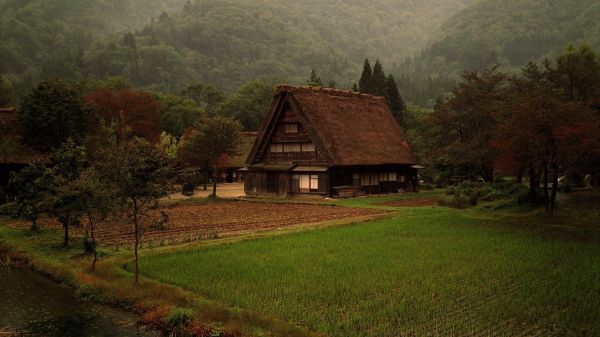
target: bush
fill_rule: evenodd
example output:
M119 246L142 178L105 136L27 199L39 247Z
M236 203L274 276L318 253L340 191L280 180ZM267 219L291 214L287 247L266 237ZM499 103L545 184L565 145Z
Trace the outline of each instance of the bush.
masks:
M439 205L444 206L461 209L467 208L471 205L471 201L469 198L464 195L458 194L453 194L451 195L447 195L441 198L438 203Z
M187 325L192 321L193 312L188 309L176 308L171 311L171 313L166 317L165 322L166 324L172 327L182 327Z
M514 200L520 204L525 203L528 199L528 188L521 184L516 184L509 181L499 181L495 183L465 182L461 183L456 186L448 188L446 192L446 197L441 200L439 204L455 208L465 208L471 206L476 206L481 201Z
M86 254L90 254L94 252L94 243L86 234L83 238L83 249Z

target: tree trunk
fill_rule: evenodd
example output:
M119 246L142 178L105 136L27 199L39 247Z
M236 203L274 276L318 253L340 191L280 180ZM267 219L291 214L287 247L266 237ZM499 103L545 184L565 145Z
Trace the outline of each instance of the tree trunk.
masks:
M69 229L70 215L67 215L64 219L63 225L64 231L64 237L63 244L65 248L68 247L69 239Z
M206 191L207 189L208 170L208 165L205 165L204 169L203 178L203 190Z
M544 164L543 173L544 178L543 184L544 182L544 202L546 210L549 211L550 209L550 201L548 189L549 182L548 171L548 166L545 162Z
M537 175L533 166L530 166L529 171L529 175L530 195L530 201L535 204L537 201Z
M91 270L95 270L97 259L96 243L95 236L95 225L90 215L88 215L88 217L90 225L90 233L92 241L93 257L93 262L91 268Z
M31 218L32 222L30 229L32 231L37 231L39 229L37 225L37 217L36 217L32 219Z
M138 213L137 200L133 198L134 210L134 216L135 238L134 248L135 260L135 283L139 285L139 275L138 254L139 234Z
M552 165L553 176L552 179L552 187L551 204L550 209L553 213L556 209L556 197L558 186L558 181L559 175L558 168L558 164L554 163Z
M484 165L481 169L481 174L484 181L489 183L493 182L494 178L494 171L493 167L487 166Z
M213 166L213 189L212 196L214 197L218 196L216 195L217 185L217 166L216 161Z

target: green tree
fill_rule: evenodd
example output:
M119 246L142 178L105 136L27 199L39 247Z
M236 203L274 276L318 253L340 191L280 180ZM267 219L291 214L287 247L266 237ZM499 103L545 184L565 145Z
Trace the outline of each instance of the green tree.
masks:
M313 68L311 71L311 74L307 82L309 86L316 87L323 87L323 83L320 77L317 75L315 70Z
M113 135L110 146L104 148L101 162L95 163L102 177L110 182L117 188L116 195L126 202L127 209L134 226L135 283L139 283L139 259L138 250L142 232L141 224L150 211L158 206L159 199L167 195L171 190L170 180L173 173L171 162L159 151L144 139L136 137L124 141L122 140L116 141L117 137Z
M37 163L23 168L18 174L13 174L9 182L9 190L14 197L14 201L9 208L13 217L20 218L31 221L31 230L34 231L38 229L37 221L41 215L47 211L46 197L51 190L52 182L52 178L48 175L44 165L40 163Z
M242 140L240 134L241 128L238 122L231 118L220 116L206 118L197 128L189 138L188 147L199 150L198 156L205 159L213 169L214 176L216 176L218 159L223 155L236 155ZM212 196L216 198L217 188L216 177L213 180L213 189Z
M69 138L73 139L77 142L81 142L89 130L94 127L97 120L92 108L83 104L80 92L67 83L60 80L42 82L25 96L18 115L23 141L37 149L47 151L57 147Z
M177 138L181 137L186 129L197 123L202 117L204 113L203 109L199 107L195 101L189 98L172 95L160 94L157 96L160 103L160 108L159 112L160 118L160 124L163 130Z
M64 143L52 154L52 167L47 170L47 174L52 180L51 193L47 194L46 202L48 205L48 213L56 217L63 227L64 233L63 245L68 248L69 240L69 228L73 225L79 224L81 219L82 211L80 200L80 191L78 187L77 182L81 174L89 164L87 158L85 147L77 145L71 138Z
M384 72L383 67L379 60L377 60L374 66L370 82L369 90L365 91L365 93L369 93L376 96L385 96L387 91L386 88L386 77Z
M558 56L555 68L548 67L552 81L562 90L565 98L572 101L588 101L596 91L599 86L600 80L600 63L595 53L589 46L585 45L575 49L571 44L564 53Z
M389 76L386 80L386 90L385 94L386 100L397 122L402 126L406 126L405 121L404 115L406 111L406 107L404 101L401 96L399 92L398 87L394 78L393 75L389 75Z
M246 83L235 93L229 97L222 105L220 111L221 115L232 117L239 121L245 131L257 131L267 112L274 95L275 89L275 82L271 80L260 79Z
M226 98L225 94L221 90L214 86L209 85L205 85L201 83L197 83L187 87L180 92L181 96L189 98L196 102L199 107L203 108L206 113L211 116L215 115L218 110L220 105Z
M362 93L370 93L372 90L372 81L373 72L370 64L368 59L366 59L364 63L363 69L360 80L359 79L358 85L359 91Z

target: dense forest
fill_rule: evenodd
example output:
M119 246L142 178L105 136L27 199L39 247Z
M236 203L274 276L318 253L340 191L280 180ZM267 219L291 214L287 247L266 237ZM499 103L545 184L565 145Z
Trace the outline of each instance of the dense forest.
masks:
M175 94L195 82L215 86L227 93L233 92L246 82L267 77L296 84L304 84L312 69L316 69L324 83L349 88L358 80L364 59L380 60L394 76L405 102L424 107L430 107L457 84L463 71L478 70L497 64L505 71L516 73L529 61L539 62L562 53L569 44L586 44L597 50L600 45L600 4L592 0L544 1L534 0L445 0L441 1L378 0L367 3L355 0L290 2L279 0L225 0L217 2L205 0L128 0L124 1L102 0L82 1L2 0L0 5L0 86L6 101L16 105L24 92L42 80L55 78L76 79L87 77L98 80L121 76L138 88Z
M420 1L402 0L379 0L370 2L368 6L359 1L304 1L300 2L227 0L216 2L203 0L193 1L130 0L124 1L99 0L83 1L4 0L0 2L0 71L3 86L11 89L12 101L17 101L24 90L33 86L40 80L56 77L77 79L85 76L100 79L118 75L127 78L137 87L173 92L198 81L214 85L231 92L246 81L268 76L299 83L304 82L311 69L315 67L326 81L334 80L341 86L350 86L360 73L360 66L366 57L379 58L387 64L392 64L424 47L427 39L447 17L464 8L471 0Z
M568 0L564 1L544 0L485 0L476 2L446 21L435 34L430 45L419 54L407 59L392 71L405 75L400 77L401 89L409 101L431 106L436 98L446 92L455 85L463 71L480 70L499 63L505 71L516 73L529 61L541 62L545 58L552 58L562 53L569 44L579 45L586 44L595 49L600 48L600 2L593 0Z

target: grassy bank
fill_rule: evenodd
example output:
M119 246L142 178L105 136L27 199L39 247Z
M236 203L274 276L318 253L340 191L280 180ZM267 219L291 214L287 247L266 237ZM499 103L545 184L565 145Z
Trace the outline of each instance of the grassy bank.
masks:
M397 217L362 224L202 248L196 248L149 256L142 261L142 270L148 276L241 308L250 308L332 336L589 336L600 334L600 242L593 239L599 228L594 226L593 211L572 209L551 217L526 207L515 208L496 203L461 211L438 207L416 208L400 208ZM341 202L348 205L391 209L386 206L371 206L391 198L362 198Z

